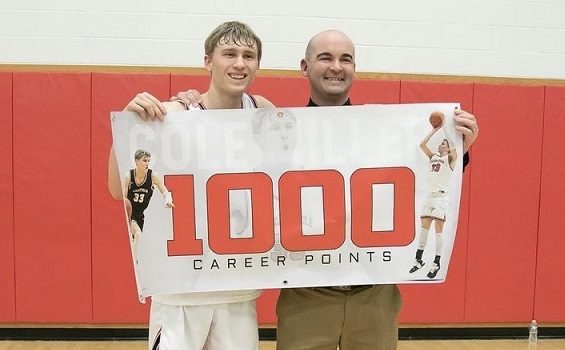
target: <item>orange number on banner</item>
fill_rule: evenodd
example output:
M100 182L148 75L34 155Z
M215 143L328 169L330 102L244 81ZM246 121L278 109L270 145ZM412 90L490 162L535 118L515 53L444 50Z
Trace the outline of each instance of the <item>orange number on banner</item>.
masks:
M202 240L196 238L195 212L194 191L194 179L193 175L167 175L165 178L165 185L175 196L175 206L173 209L173 239L167 241L168 256L197 255L203 255L203 245Z
M351 175L351 223L352 241L356 246L361 247L404 246L413 241L415 235L414 220L415 185L414 174L409 168L404 167L392 168L359 169ZM373 202L373 191L371 187L375 184L394 184L394 214L392 231L372 231L372 208L379 204Z
M310 171L290 171L282 175L279 182L279 196L281 235L281 243L288 251L304 251L336 249L342 245L345 240L345 207L344 184L343 176L337 170L314 170ZM323 232L307 235L302 235L301 187L322 187L323 199L324 227Z
M216 174L209 178L206 188L207 192L208 234L210 248L217 254L262 253L271 249L274 244L274 238L272 180L266 173L245 173L243 174ZM250 200L252 213L250 213L248 208L244 214L253 219L248 221L251 226L251 237L231 238L230 233L230 223L229 190L244 190L248 188L251 192Z
M244 254L263 253L268 251L274 246L273 198L271 177L264 173L244 173L240 174L217 174L210 177L206 186L206 194L208 226L208 244L211 250L218 254ZM343 176L336 170L311 170L307 171L289 171L282 175L279 181L279 205L281 236L281 244L289 251L337 250L345 241L346 223L344 184ZM359 169L351 175L351 240L358 247L406 246L415 238L414 216L415 194L415 176L408 167L382 168ZM168 256L189 255L203 255L203 241L196 238L194 187L194 175L167 175L164 183L175 195L175 207L173 211L173 239L167 242ZM394 184L394 206L393 229L389 231L372 231L372 208L379 204L373 202L373 188L374 184ZM323 232L302 234L302 219L301 190L305 187L320 187L322 191L323 218L324 222ZM250 195L244 206L248 235L233 238L230 232L230 190L250 190Z

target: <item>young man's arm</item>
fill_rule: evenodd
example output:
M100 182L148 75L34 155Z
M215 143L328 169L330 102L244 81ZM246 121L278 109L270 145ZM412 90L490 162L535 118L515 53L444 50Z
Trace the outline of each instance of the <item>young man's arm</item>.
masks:
M422 140L419 146L426 156L431 159L433 152L431 151L427 145L427 144L431 138L441 127L437 127L437 128L432 129L428 135Z
M109 155L108 166L108 188L111 195L114 199L118 200L122 199L126 194L122 192L122 182L120 181L119 170L115 153L114 149L112 144ZM129 174L127 177L129 178Z
M124 179L122 183L122 191L123 195L122 198L125 199L127 198L129 188L131 180L130 176L130 172L128 172L124 178Z
M448 157L449 163L451 169L454 170L455 168L456 161L458 156L456 151L455 147L451 148L450 148Z
M451 139L445 130L444 129L445 135L445 137L449 145L449 149L448 160L451 170L455 170L455 164L458 156L456 151L455 144Z
M167 208L171 208L174 207L172 196L170 191L167 189L160 176L159 176L154 172L152 172L152 182L159 190L163 196L164 201Z

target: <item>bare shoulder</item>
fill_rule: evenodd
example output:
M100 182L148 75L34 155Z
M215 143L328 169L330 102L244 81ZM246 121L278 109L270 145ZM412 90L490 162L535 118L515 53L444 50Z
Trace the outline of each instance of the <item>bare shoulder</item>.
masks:
M264 97L260 95L253 95L253 97L257 103L257 107L260 108L273 108L275 107L273 103Z

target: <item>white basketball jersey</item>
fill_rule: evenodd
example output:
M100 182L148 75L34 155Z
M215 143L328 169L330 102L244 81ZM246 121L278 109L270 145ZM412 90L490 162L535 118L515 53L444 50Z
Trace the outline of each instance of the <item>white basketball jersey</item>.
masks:
M244 93L242 97L242 109L257 108L257 104L256 101L253 96ZM179 102L183 104L187 110L204 110L207 108L201 103L197 106L188 105L188 106L183 102L179 100Z
M163 295L156 295L152 297L153 301L163 304L174 305L203 305L227 303L247 301L255 299L260 296L262 290L240 290L236 291L199 292L187 293L182 293ZM239 191L230 196L230 209L232 228L231 227L232 235L238 235L245 234L249 229L251 218L249 217L250 209L249 207L250 203L246 193ZM246 109L251 108L257 108L257 104L253 97L247 94L243 94L242 101L242 108ZM202 109L206 109L204 105L200 104L199 106L193 106L189 105L187 109L191 110Z
M449 155L440 156L439 154L433 154L430 160L431 166L431 170L428 182L428 185L431 192L448 192L448 187L449 181L453 171L450 166L449 161Z

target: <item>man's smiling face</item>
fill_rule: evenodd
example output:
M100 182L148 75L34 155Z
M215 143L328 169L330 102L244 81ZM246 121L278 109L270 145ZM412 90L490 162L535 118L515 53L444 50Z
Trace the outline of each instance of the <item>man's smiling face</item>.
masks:
M321 34L314 38L309 47L305 58L301 63L303 74L309 78L311 89L311 93L314 100L324 101L328 96L333 99L339 98L346 99L354 77L355 69L355 57L353 44L349 38L341 33L336 31L328 31Z

